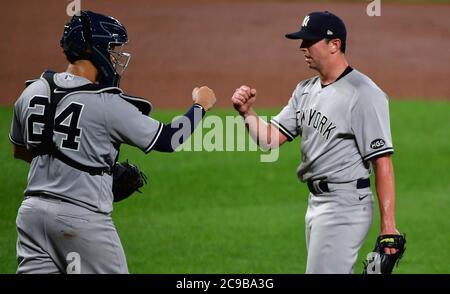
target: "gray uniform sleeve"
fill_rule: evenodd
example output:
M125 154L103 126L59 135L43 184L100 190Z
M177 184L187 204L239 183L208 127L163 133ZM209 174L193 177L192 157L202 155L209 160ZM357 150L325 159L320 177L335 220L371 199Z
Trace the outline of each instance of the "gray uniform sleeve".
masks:
M118 95L114 95L111 99L107 99L108 101L106 107L106 118L109 131L112 138L119 143L125 143L139 148L146 153L150 152L159 136L161 132L163 125L162 123L147 116L142 114L136 107L122 99Z
M25 140L20 119L22 100L20 99L18 100L17 100L14 106L13 112L13 116L9 135L9 138L12 143L19 146L25 146Z
M394 152L391 136L388 100L385 94L380 91L366 91L361 93L352 109L351 116L351 124L352 128L358 148L364 161L372 159L383 154L392 153Z
M288 141L292 141L298 134L297 117L296 119L297 113L297 101L296 97L297 87L287 105L283 108L279 114L272 118L271 123L277 127L280 131L282 133L287 137Z

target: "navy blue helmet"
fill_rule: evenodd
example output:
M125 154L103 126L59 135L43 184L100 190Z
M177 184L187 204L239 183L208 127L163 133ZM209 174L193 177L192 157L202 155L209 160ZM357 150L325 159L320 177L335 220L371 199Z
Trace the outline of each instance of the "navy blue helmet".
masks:
M88 11L80 11L80 15L74 15L71 20L65 25L63 35L60 43L68 60L72 63L78 60L83 59L90 60L99 71L98 82L103 86L108 87L112 86L119 87L120 77L128 64L131 56L127 53L123 52L124 47L128 40L127 32L125 28L119 21L112 17Z

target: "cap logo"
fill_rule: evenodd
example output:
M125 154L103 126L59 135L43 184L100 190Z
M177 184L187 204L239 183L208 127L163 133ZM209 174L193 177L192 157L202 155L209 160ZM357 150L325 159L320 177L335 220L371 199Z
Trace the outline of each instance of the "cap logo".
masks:
M310 19L310 17L308 14L304 19L302 23L302 27L306 27Z
M333 35L333 32L329 30L327 30L327 35Z

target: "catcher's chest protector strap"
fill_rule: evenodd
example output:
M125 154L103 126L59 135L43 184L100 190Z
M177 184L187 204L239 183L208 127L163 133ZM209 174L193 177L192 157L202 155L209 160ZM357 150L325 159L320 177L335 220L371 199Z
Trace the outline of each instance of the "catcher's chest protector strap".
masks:
M46 107L44 112L45 120L44 129L42 133L42 142L33 151L33 156L47 155L51 155L68 165L79 170L90 173L92 175L101 175L105 173L112 174L112 166L102 167L93 167L84 165L68 157L59 151L53 141L55 116L58 103L66 96L71 93L83 91L94 92L98 93L105 92L119 94L123 92L118 88L103 88L93 84L89 84L74 88L60 88L55 84L54 79L55 72L51 71L47 71L43 73L42 78L46 80L49 86L50 91L49 96L50 101L48 107Z
M150 115L151 112L153 107L152 108L152 104L148 101L140 97L133 96L121 93L120 96L122 98L126 101L138 108L139 111L145 115Z

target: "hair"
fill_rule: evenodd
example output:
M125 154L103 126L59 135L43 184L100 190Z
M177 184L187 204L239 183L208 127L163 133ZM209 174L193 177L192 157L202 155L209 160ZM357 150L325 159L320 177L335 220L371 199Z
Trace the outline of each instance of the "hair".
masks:
M68 62L72 64L79 60L90 60L90 58L89 57L92 52L92 51L90 48L82 52L79 52L79 54L75 55L68 52L64 51L64 53Z
M341 42L340 51L343 53L345 53L346 49L346 40L339 39ZM328 39L326 38L325 40L327 44L332 40L334 39Z

